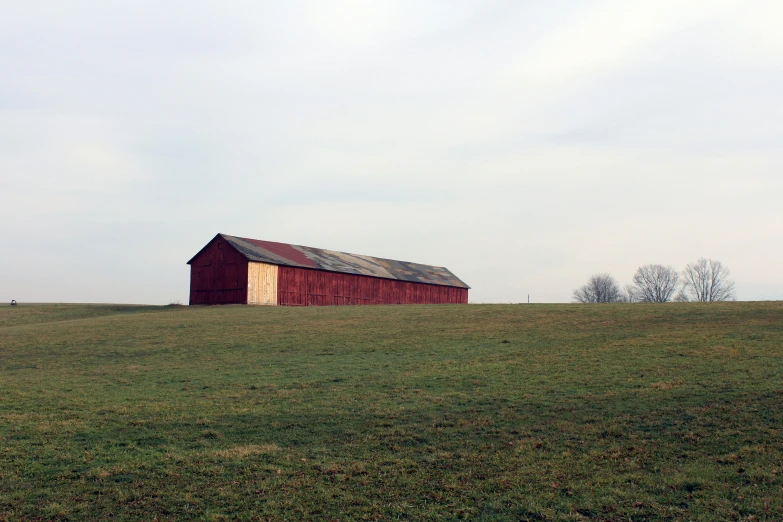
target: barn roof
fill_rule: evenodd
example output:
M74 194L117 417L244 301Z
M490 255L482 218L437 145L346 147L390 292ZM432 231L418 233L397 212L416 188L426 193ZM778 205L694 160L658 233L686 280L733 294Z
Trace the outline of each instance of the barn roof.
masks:
M346 253L310 247L237 237L224 234L217 234L250 261L267 263L277 265L309 268L342 273L362 275L413 282L465 288L470 288L447 268Z

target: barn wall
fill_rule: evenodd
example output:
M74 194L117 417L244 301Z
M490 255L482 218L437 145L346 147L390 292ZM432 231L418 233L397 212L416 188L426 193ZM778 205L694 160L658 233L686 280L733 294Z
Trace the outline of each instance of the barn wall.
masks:
M369 276L345 274L293 267L280 266L278 270L278 304L284 305L313 306L337 305L396 304L468 304L468 289L385 279Z
M190 305L211 304L242 304L247 303L248 272L248 260L221 238L216 236L191 262Z
M278 302L278 266L264 263L254 262L248 262L248 269L247 304L256 305L276 305Z

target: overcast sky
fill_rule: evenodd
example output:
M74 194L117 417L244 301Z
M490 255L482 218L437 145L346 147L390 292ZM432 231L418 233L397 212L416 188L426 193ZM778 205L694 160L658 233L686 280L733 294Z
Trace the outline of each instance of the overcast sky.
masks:
M218 232L448 267L471 286L472 302L553 302L564 302L594 272L609 272L625 285L640 264L659 263L680 268L702 256L720 260L731 269L740 300L783 299L783 2L770 0L380 1L201 2L0 0L0 301L159 303L188 300L189 259Z

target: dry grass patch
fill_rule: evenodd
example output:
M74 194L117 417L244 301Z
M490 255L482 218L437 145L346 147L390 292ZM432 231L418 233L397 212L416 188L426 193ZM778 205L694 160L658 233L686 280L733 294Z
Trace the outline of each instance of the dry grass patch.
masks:
M60 434L65 433L71 433L78 429L84 428L85 424L82 420L77 419L55 420L48 419L38 422L35 426L36 431L40 433L56 433Z
M243 445L216 451L214 455L221 458L238 459L246 458L248 457L258 455L275 453L281 450L277 444L264 444L262 445Z

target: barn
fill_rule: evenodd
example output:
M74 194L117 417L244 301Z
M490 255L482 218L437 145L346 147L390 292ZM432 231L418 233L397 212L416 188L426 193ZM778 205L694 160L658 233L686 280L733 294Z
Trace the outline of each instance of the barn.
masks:
M469 287L446 268L281 243L236 237L224 234L218 234L187 263L191 266L190 293L189 303L193 305L236 304L304 306L391 304L467 304Z

